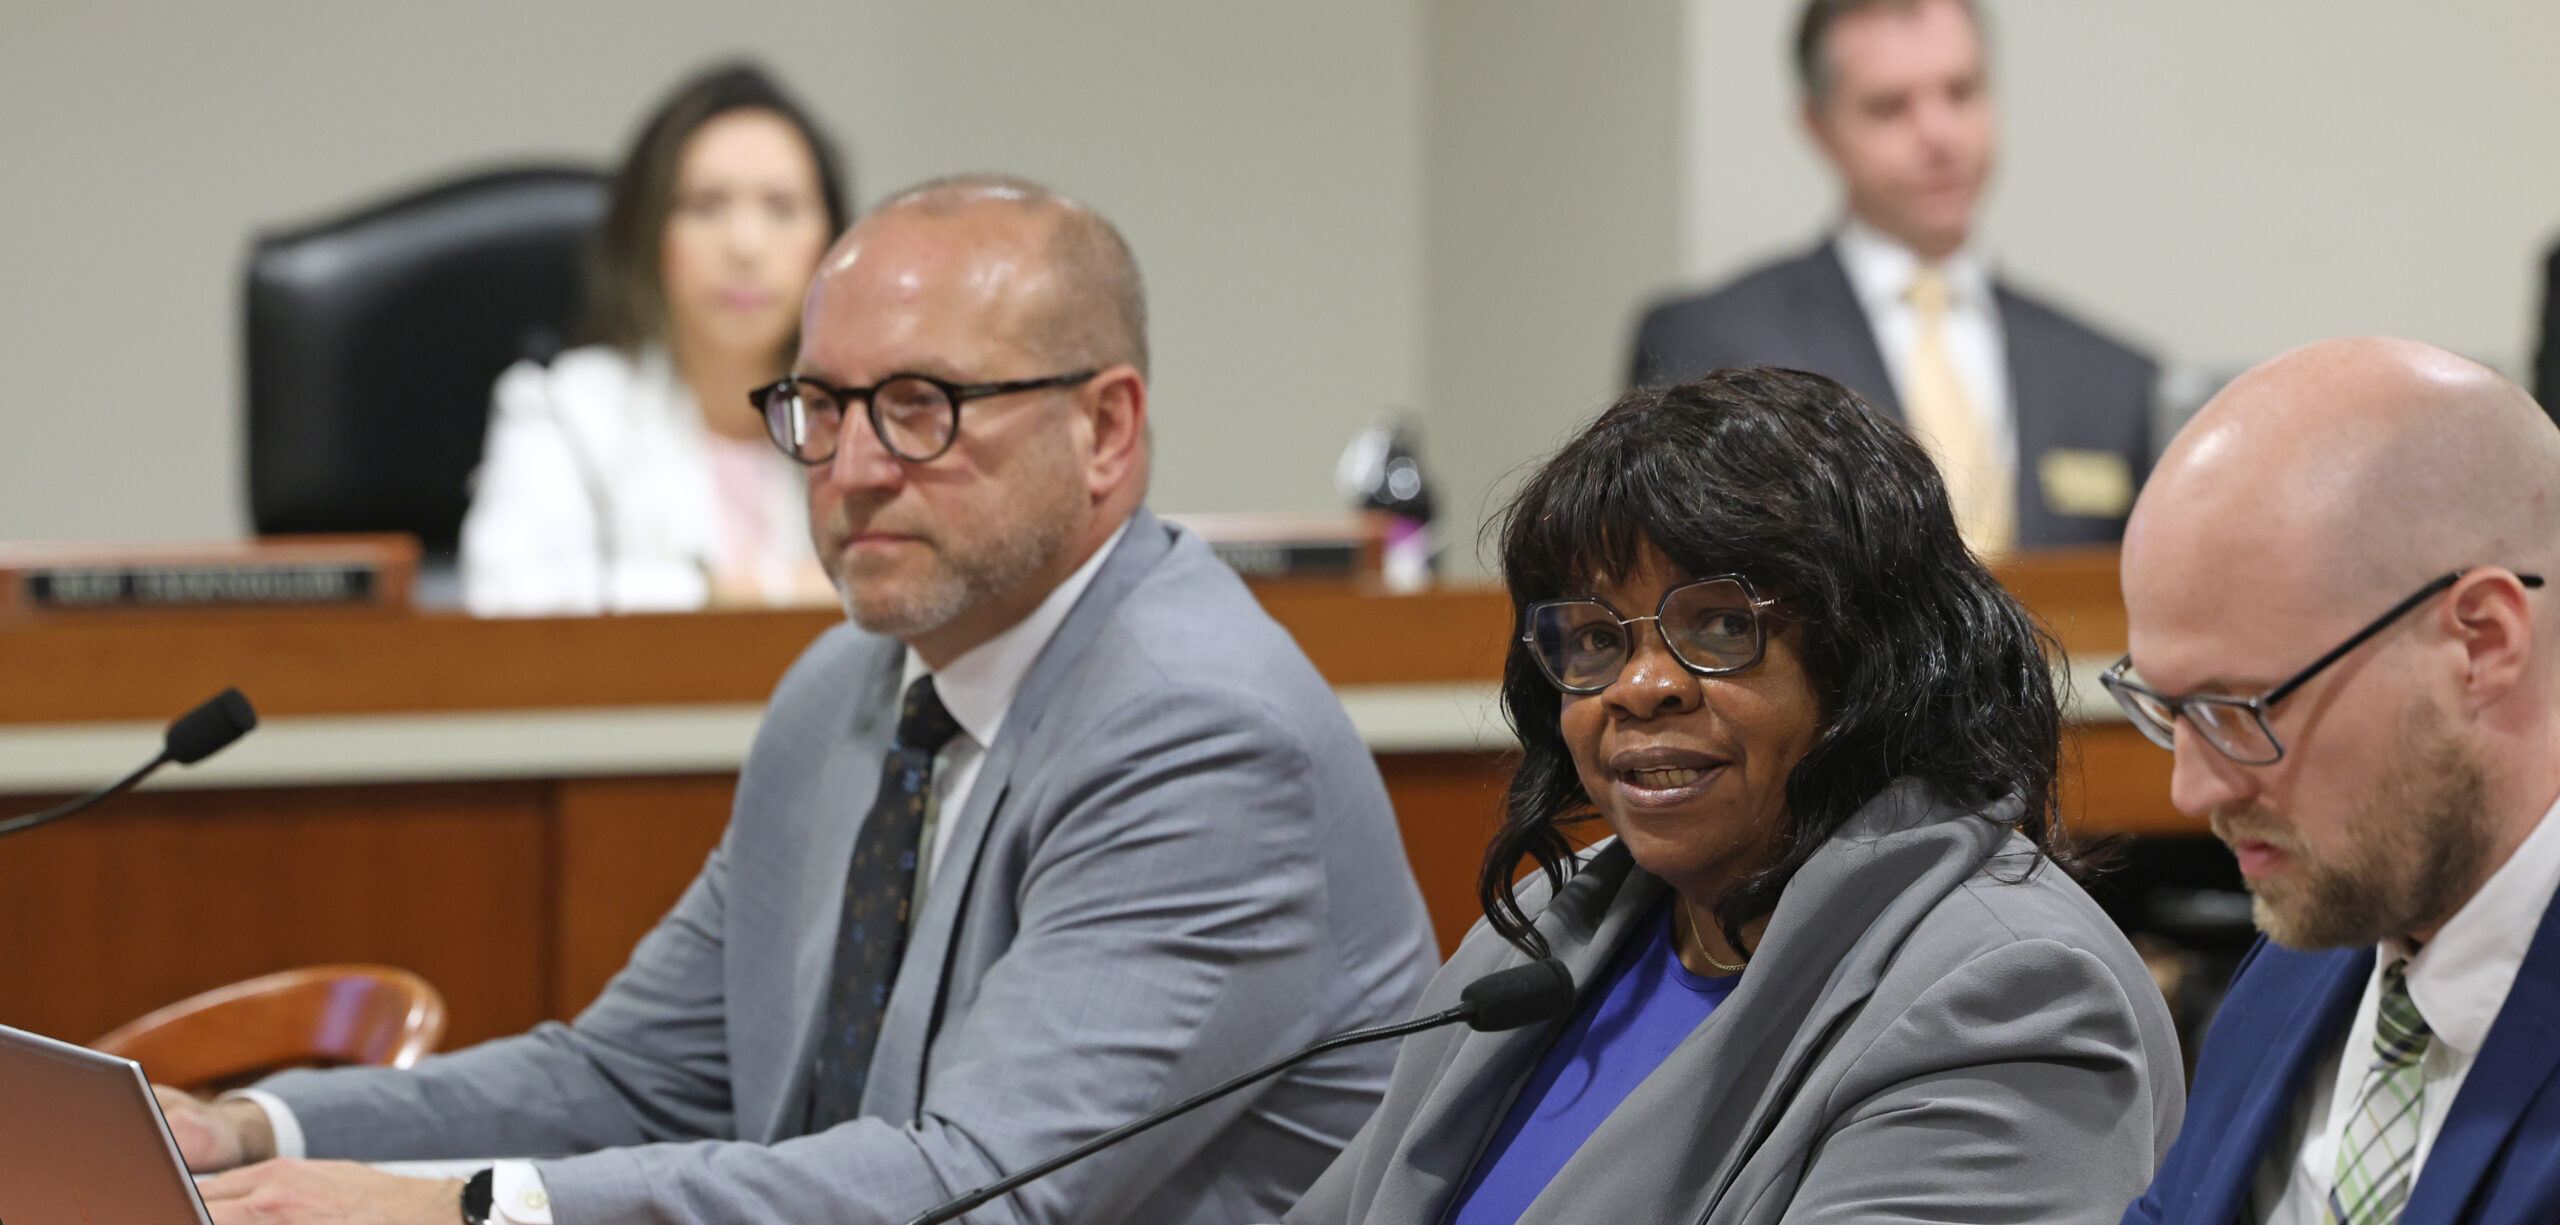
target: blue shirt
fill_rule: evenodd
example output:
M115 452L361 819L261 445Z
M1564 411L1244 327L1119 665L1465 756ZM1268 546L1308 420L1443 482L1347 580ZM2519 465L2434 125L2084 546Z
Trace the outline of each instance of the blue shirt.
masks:
M1544 1055L1460 1191L1446 1225L1512 1225L1606 1117L1700 1025L1732 991L1741 975L1714 977L1693 974L1678 960L1673 906L1667 903L1612 962L1600 990Z

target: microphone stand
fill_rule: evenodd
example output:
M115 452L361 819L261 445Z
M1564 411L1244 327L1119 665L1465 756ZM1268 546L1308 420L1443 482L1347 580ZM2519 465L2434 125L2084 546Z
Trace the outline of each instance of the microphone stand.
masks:
M162 750L145 764L104 789L84 795L42 811L0 821L0 837L19 833L75 815L98 803L131 790L163 766L173 762L191 766L220 751L257 726L256 711L236 688L224 691L173 721L164 733Z
M0 837L23 832L76 814L95 804L130 790L171 759L164 753L120 779L109 787L74 799L42 811L0 821Z
M940 1225L1018 1188L1254 1082L1309 1059L1345 1046L1399 1037L1470 1018L1477 1008L1464 1003L1441 1012L1399 1023L1332 1036L1316 1042L1278 1060L1242 1074L1161 1111L1110 1130L1078 1146L958 1198L929 1209L910 1220L907 1225Z

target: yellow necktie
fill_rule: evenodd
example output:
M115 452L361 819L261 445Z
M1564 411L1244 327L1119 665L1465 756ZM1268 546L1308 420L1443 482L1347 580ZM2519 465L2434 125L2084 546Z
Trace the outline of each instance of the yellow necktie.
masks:
M1945 343L1944 327L1949 308L1949 290L1937 268L1923 265L1905 295L1913 309L1917 325L1901 391L1908 424L1939 465L1962 537L1979 555L1994 556L2007 552L2014 544L2016 525L2014 472L1995 449L1980 415L1975 411Z

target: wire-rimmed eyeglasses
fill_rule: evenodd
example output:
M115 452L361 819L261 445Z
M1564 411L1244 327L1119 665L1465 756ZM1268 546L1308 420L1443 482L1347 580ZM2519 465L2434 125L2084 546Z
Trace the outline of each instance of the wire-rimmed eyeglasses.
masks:
M1760 598L1746 577L1724 574L1683 584L1665 591L1654 615L1622 619L1606 601L1588 597L1533 602L1524 612L1521 639L1546 678L1563 692L1580 695L1599 693L1615 681L1634 651L1635 624L1651 620L1673 657L1689 672L1703 676L1735 673L1759 663L1766 645L1762 611L1779 601Z
M2130 655L2108 668L2098 679L2147 739L2164 749L2175 749L2174 721L2182 715L2206 743L2236 763L2265 766L2280 761L2286 750L2269 725L2267 710L2328 667L2432 597L2449 589L2469 571L2459 569L2432 580L2289 678L2253 697L2206 694L2171 697L2129 678ZM2540 575L2518 574L2517 580L2531 590L2544 586Z
M868 387L835 386L808 376L791 376L749 392L750 404L763 416L769 437L782 452L807 466L830 462L838 450L846 404L862 403L874 431L890 454L913 463L929 462L949 450L957 438L961 405L973 400L1084 383L1102 372L1093 369L1029 379L964 384L915 373L895 373Z

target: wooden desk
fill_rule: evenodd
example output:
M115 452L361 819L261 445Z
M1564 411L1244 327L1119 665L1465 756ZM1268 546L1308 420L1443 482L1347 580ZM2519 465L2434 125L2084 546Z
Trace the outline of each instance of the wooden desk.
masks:
M80 1041L193 991L296 964L375 960L413 968L439 985L452 1004L451 1045L509 1033L583 1007L693 875L724 824L735 772L761 703L790 660L838 617L831 613L716 613L691 616L489 621L418 613L275 610L123 614L0 624L0 816L114 776L149 754L166 719L229 683L253 696L266 725L224 756L92 815L0 843L0 1022ZM1257 590L1339 692L1375 751L1445 946L1472 922L1475 863L1498 810L1508 738L1491 703L1511 625L1507 600L1495 589L1451 589L1389 597L1333 584L1280 584ZM2165 803L2168 758L2119 721L2078 725L2066 812L2084 830L2193 832ZM2053 625L2082 672L2121 651L2123 628L2112 553L2036 558L2009 571L2010 582Z

